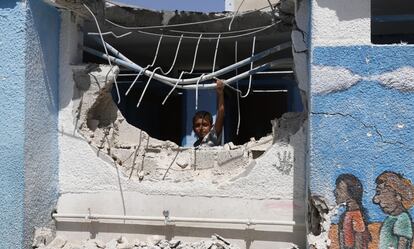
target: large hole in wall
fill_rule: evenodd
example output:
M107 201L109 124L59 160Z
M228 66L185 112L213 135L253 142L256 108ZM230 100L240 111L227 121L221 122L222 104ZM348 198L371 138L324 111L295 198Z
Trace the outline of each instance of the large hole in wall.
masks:
M216 109L216 98L214 90L199 90L198 109L196 109L196 94L194 90L176 89L163 106L162 103L172 87L152 79L139 107L136 107L145 86L148 80L148 76L141 76L126 97L125 93L134 81L136 72L121 67L117 78L121 100L117 105L128 123L147 132L150 136L160 140L169 140L181 146L191 146L195 139L191 124L193 114L199 110L206 110L215 115ZM225 118L223 143L243 144L253 139L257 140L272 133L271 120L279 118L286 112L302 112L302 106L291 64L272 68L253 76L250 93L246 98L238 98L236 93L229 88L225 89ZM290 40L290 28L283 24L279 24L267 30L255 34L220 40L217 52L217 56L214 71L251 56L254 36L256 36L255 51L257 53ZM112 36L105 36L105 40L134 62L144 67L152 62L156 53L159 37L133 32L124 38L116 38ZM114 22L127 26L146 26L159 24L159 19L164 17L158 12L125 8L106 8L106 17ZM215 39L200 40L193 74L182 77L192 77L213 71L215 49L217 44ZM181 71L191 71L198 39L187 39L183 38L173 69L168 77L178 78ZM179 39L166 36L162 40L153 69L161 66L166 72L173 63ZM232 30L250 29L272 24L274 18L270 12L256 12L235 20ZM210 14L191 12L184 12L170 17L169 24L205 20L221 17ZM186 31L219 32L228 30L229 21L179 28ZM291 49L286 49L255 62L253 67L278 59L292 58ZM99 44L86 33L96 31L95 23L87 22L85 26L85 44L90 47L102 50ZM84 61L88 63L107 63L106 61L85 52ZM249 69L250 64L219 77L225 80ZM249 77L237 82L239 89L245 94L249 88ZM105 22L104 29L120 35L126 31ZM174 31L161 31L152 29L153 33L173 35ZM115 103L118 99L116 87L112 87L112 96ZM124 18L129 15L134 16L134 19Z
M216 184L244 175L256 164L255 159L259 157L274 143L280 141L282 147L288 147L290 136L301 130L305 117L297 84L293 72L292 49L288 48L255 61L253 67L277 60L285 61L280 64L273 64L266 70L253 75L249 94L243 99L229 88L225 87L225 114L223 146L209 149L195 149L192 145L192 118L196 110L196 90L176 89L163 106L162 103L172 87L153 79L150 83L138 109L137 104L148 81L150 76L141 76L131 88L131 84L136 78L137 72L121 65L110 66L107 60L86 52L83 55L84 66L74 66L75 83L78 91L73 98L80 104L75 107L75 118L78 129L100 156L121 167L128 178L148 179L152 181L167 180L178 182L190 182L196 179L203 180L213 178ZM104 21L99 21L103 32L110 32L123 36L116 38L110 35L104 35L105 41L134 62L144 67L153 61L159 40L159 36L150 36L134 31L127 31L113 26ZM221 17L225 14L211 14L187 12L179 13L166 13L115 7L106 7L105 17L121 25L130 26L160 25L167 16L170 24L204 20ZM175 64L173 62L178 42L177 37L163 37L153 69L160 66L166 71L174 64L169 77L178 78L182 71L190 71L193 63L197 39L183 39ZM216 71L252 55L253 37L248 35L234 39L225 39L220 42L217 50ZM278 22L275 26L265 32L256 34L255 52L258 53L274 46L290 41L291 23ZM193 72L183 78L193 77L212 72L214 52L217 45L216 40L200 40L196 63ZM267 12L255 12L235 21L233 25L234 30L249 29L273 23L273 16ZM200 88L198 99L198 110L208 110L214 115L216 110L216 89L205 90ZM96 33L95 22L86 20L82 28L84 32L84 47L104 51L98 39L92 37L90 33ZM196 28L186 28L188 32L198 31L213 32L228 30L228 23L200 25ZM219 77L228 79L249 70L252 65L246 64ZM249 76L233 84L245 95L249 90ZM294 158L286 154L286 174L290 173ZM119 103L116 85L121 97ZM113 81L117 78L117 85Z

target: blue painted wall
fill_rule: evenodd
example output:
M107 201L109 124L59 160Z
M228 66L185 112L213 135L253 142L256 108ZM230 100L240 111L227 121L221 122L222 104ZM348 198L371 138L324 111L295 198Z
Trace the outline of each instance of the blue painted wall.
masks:
M0 248L27 248L31 241L31 236L35 225L46 225L50 220L50 213L55 203L57 196L57 114L58 58L59 14L55 9L48 6L39 0L25 2L13 0L1 0L0 5L0 51L2 51L2 63L0 63L0 127L0 153L2 157L0 164L0 217Z
M330 204L334 206L335 200L333 193L336 177L343 173L349 173L355 175L361 180L364 189L363 204L366 210L369 222L382 222L386 215L372 201L376 188L375 180L378 175L387 170L401 173L414 183L414 94L412 90L402 91L388 86L377 80L373 76L391 72L400 68L409 66L414 67L414 47L408 46L394 45L396 46L360 46L338 47L317 47L312 51L313 66L325 66L345 68L354 74L361 76L361 81L347 89L325 94L312 94L311 98L310 133L310 186L312 195L320 195L326 197ZM338 75L338 81L345 80ZM413 216L414 211L410 210Z
M1 172L0 177L0 197L0 232L2 235L0 241L0 248L22 248L23 235L24 191L24 137L25 91L25 61L24 52L26 45L25 33L26 29L26 19L25 8L21 2L8 0L0 2L0 45L2 53L2 63L0 63L0 117L0 128L0 153L2 156L0 163Z

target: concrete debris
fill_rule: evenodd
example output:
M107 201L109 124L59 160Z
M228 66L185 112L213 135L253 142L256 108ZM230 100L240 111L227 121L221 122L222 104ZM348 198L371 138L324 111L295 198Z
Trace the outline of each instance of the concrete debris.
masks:
M43 228L43 227L41 228L36 228L34 234L34 239L32 244L32 248L40 248L45 246L50 243L53 239L54 236L53 235L52 229L48 228Z
M309 248L317 249L328 248L331 243L329 236L329 231L331 223L331 215L336 213L338 209L334 210L330 210L326 203L327 203L323 197L319 196L311 196L308 201L308 218L309 230L310 232L307 237Z
M303 112L299 113L289 112L291 113L284 113L281 118L273 120L272 122L273 130L273 143L284 143L288 144L290 141L290 137L296 133L302 128L303 124L307 117L306 113Z
M57 249L64 248L67 243L67 240L61 237L57 236L51 243L44 247L40 247L40 248L45 249Z
M219 235L215 234L209 239L191 243L178 240L165 240L158 236L150 236L146 241L134 240L131 244L126 238L122 236L117 239L113 239L106 243L106 244L101 241L94 239L90 239L83 241L79 245L57 236L49 245L37 248L50 249L56 249L60 248L69 249L239 249L239 247L233 245L226 239Z
M75 111L75 115L78 131L95 150L99 156L113 165L120 168L124 175L131 179L156 181L189 182L197 179L204 180L209 179L218 184L225 182L241 174L247 170L252 161L262 155L272 144L272 135L263 137L257 141L253 139L244 145L236 145L229 143L222 147L204 148L181 148L176 144L170 141L163 141L152 138L144 131L129 124L119 110L112 98L111 91L115 78L119 72L119 68L115 66L87 64L73 67L75 84L81 97ZM281 119L274 122L276 128L274 133L275 139L281 139L287 137L299 129L302 119L296 120L302 114L286 114Z
M329 209L322 197L318 196L314 196L310 198L309 203L309 214L308 216L309 220L308 224L310 225L310 230L312 234L317 236L321 234L322 230L323 216L328 213Z
M93 239L88 239L90 240L83 241L80 247L83 248L93 248L95 249L104 248L106 247L105 243L99 240Z
M294 14L295 10L295 1L293 0L281 0L277 3L276 8L277 16L286 24L290 25L293 24L295 18Z

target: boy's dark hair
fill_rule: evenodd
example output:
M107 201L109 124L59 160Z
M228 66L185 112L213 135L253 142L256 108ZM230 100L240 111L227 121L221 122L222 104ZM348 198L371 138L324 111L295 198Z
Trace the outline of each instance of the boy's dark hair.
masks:
M200 118L203 119L205 119L210 122L211 126L213 123L213 119L211 113L207 111L199 111L195 113L192 120L192 124L194 125L195 121Z
M362 202L363 188L362 184L359 179L355 176L351 174L340 174L336 180L336 185L337 185L341 182L342 182L346 183L348 195L359 204L363 203Z

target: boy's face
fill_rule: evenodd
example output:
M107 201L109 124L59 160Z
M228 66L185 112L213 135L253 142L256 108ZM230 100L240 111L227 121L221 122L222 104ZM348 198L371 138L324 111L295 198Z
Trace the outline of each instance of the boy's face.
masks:
M383 184L378 184L376 188L376 193L373 198L373 202L378 205L380 206L384 213L393 215L395 210L401 205L401 199L400 199L398 194L391 188L382 183Z
M196 134L199 138L202 138L209 133L212 127L212 124L206 119L201 118L197 118L193 124L193 129Z

